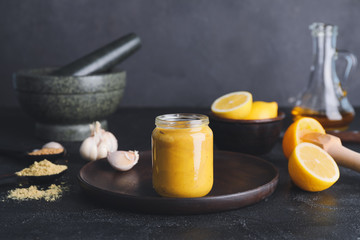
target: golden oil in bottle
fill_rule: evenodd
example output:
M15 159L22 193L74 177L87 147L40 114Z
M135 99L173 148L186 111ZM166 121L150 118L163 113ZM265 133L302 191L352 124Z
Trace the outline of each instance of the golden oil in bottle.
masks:
M323 127L327 130L335 130L342 131L347 129L349 125L353 120L355 115L353 112L340 112L342 119L338 120L331 120L327 117L325 113L320 112L309 109L302 108L302 107L297 106L292 109L291 113L294 121L302 117L311 117L319 121Z

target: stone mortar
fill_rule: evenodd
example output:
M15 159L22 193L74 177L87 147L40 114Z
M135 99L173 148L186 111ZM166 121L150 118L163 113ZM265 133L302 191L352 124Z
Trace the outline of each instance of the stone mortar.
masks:
M36 135L44 140L61 141L81 141L90 135L90 131L89 124L95 121L100 121L103 127L107 128L107 123L106 119L115 112L122 98L126 83L126 71L86 76L53 76L48 74L55 69L49 68L18 71L14 74L13 83L17 98L23 110L36 121Z

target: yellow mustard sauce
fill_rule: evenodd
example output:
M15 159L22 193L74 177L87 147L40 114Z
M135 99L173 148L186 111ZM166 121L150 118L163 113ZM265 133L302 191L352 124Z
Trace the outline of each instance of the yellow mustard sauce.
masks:
M177 197L181 198L200 197L207 195L211 190L213 183L213 135L212 131L208 126L208 120L206 116L200 115L206 117L207 121L203 124L194 126L191 124L181 126L169 127L157 126L152 133L153 165L153 187L159 195L166 197Z

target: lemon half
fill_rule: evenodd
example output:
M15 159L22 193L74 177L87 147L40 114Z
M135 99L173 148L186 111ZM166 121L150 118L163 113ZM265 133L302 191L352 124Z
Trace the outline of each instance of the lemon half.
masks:
M229 93L220 97L214 101L211 107L211 111L217 116L222 118L233 119L242 119L246 117L250 113L252 106L252 94L246 91L239 91L235 92Z
M340 175L338 166L334 160L326 151L319 147L311 143L302 142L295 149L290 157L288 165L288 170L291 178L296 185L300 188L307 191L315 192L324 190L330 187L338 180Z

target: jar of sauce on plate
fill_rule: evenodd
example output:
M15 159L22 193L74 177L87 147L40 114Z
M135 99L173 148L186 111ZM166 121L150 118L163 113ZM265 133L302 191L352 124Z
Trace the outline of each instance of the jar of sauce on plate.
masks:
M167 114L156 117L155 121L156 127L153 131L152 136L152 141L153 187L159 195L167 197L189 198L206 196L210 191L213 184L213 135L212 130L208 127L209 121L207 116L199 114Z

